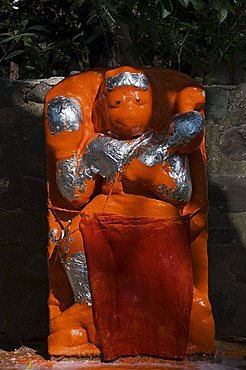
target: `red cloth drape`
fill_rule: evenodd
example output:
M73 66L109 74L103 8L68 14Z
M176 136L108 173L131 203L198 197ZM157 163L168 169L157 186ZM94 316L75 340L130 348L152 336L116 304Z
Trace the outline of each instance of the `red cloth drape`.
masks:
M89 278L92 292L94 317L96 326L101 343L102 356L104 360L112 360L120 356L141 354L158 356L168 358L184 358L186 349L193 291L192 270L189 235L189 223L188 218L182 217L175 219L134 218L110 214L99 214L89 215L83 214L80 227L83 236L88 267Z

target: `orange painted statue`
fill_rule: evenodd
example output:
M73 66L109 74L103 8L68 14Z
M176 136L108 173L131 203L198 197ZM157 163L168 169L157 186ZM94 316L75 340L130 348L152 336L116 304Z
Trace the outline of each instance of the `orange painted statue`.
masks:
M49 298L50 332L48 340L49 354L56 356L101 356L102 360L110 361L122 356L146 355L167 358L184 358L186 354L214 352L214 323L208 296L207 229L207 212L208 208L205 151L204 146L204 91L196 81L181 73L167 69L149 68L135 68L127 66L109 70L101 69L88 71L66 79L54 87L47 95L44 114L47 145L48 178L49 266L50 292Z

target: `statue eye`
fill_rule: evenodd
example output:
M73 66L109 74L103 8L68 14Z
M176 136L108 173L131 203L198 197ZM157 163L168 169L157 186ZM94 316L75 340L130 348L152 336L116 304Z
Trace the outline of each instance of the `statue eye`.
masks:
M139 102L140 102L140 98L138 97L136 97L136 101Z
M120 100L116 100L116 104L120 104L122 102Z

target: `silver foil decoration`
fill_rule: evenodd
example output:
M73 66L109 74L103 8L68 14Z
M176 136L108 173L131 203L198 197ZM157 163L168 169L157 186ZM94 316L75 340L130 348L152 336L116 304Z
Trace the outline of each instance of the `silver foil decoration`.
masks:
M141 143L136 149L135 155L137 159L143 163L148 166L152 166L158 164L159 164L166 160L170 155L168 151L169 147L167 143L167 139L166 135L158 135L153 133L147 137L145 137Z
M162 163L170 158L170 164L174 171L169 175L177 178L177 185L179 190L182 182L182 193L185 194L185 186L181 179L183 172L177 172L179 161L169 149L171 148L175 149L180 145L187 145L194 138L203 131L204 125L204 121L202 115L198 112L193 111L175 115L171 126L173 131L172 135L161 134L157 134L151 131L148 131L137 138L130 141L131 142L110 137L103 134L100 134L88 144L84 153L76 162L76 154L66 160L57 161L57 184L60 191L63 196L70 201L76 200L75 191L77 187L80 192L86 191L86 182L94 178L98 175L108 179L112 184L117 174L134 158L135 158L146 165L151 166ZM190 192L188 184L187 186L187 195ZM180 174L179 179L175 174ZM187 199L188 195L182 198ZM178 199L178 194L174 196Z
M73 237L69 236L68 239L67 237L64 244L62 243L63 252L66 254L68 253L70 248L70 244L74 242L74 241ZM62 253L60 253L61 260L63 260Z
M75 191L77 185L76 166L76 154L74 153L71 157L65 160L59 160L56 164L56 181L58 188L61 193L63 197L70 201L76 200Z
M189 161L187 157L182 157L177 154L171 157L167 160L170 166L169 176L174 179L176 187L174 188L167 187L166 183L158 186L157 191L159 193L168 199L183 203L187 203L190 201L192 193L192 186L189 167Z
M48 118L48 122L51 133L53 135L66 131L71 132L79 130L82 119L82 115L80 105L76 99L63 96L57 96L48 103L48 109L47 114Z
M48 238L51 242L52 243L57 243L59 241L58 234L58 229L54 228L54 229L49 230L48 234Z
M166 160L171 156L169 149L172 148L176 148L181 145L186 146L199 134L203 131L204 127L204 118L199 112L195 111L190 112L182 113L175 115L171 124L173 131L172 135L167 136L165 135L158 135L154 134L150 137L146 137L139 146L136 151L137 153L136 157L143 163L149 166L161 163Z
M167 145L174 148L181 145L185 146L189 144L191 140L197 136L197 135L203 131L204 127L204 118L199 112L195 111L190 112L182 113L175 115L171 124L171 128L173 128L173 134L168 138Z
M84 253L80 252L76 252L67 258L65 262L65 269L71 286L73 291L75 302L82 303L86 302L90 305L92 304L92 300L88 275L86 257Z
M147 91L148 85L148 79L146 75L142 73L141 73L122 72L120 74L106 78L105 85L107 90L112 90L116 87L125 86L133 86L137 88L142 88Z
M92 304L92 300L89 282L87 269L87 265L86 258L85 254L79 251L74 253L67 257L65 256L69 251L70 245L74 243L74 239L70 234L70 230L71 220L69 220L67 226L61 231L58 237L58 229L51 229L48 234L51 242L56 244L58 248L58 251L61 262L66 272L68 279L73 291L75 302L80 303L88 302L88 304Z
M137 146L141 141L141 137L133 140L129 144L127 141L115 139L101 134L96 138L91 141L87 147L85 153L80 160L79 173L79 186L81 190L84 185L86 179L94 178L98 174L102 176L108 178L109 182L113 182L117 173L121 171L126 164L131 161L134 156L134 152Z

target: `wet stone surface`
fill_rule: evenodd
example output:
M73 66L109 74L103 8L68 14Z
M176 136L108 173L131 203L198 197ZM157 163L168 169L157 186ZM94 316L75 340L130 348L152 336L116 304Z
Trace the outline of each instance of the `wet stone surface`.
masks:
M32 370L45 369L63 370L96 369L107 370L114 369L137 369L162 370L166 369L179 370L246 370L246 343L237 343L222 341L218 341L216 355L211 357L201 355L182 361L164 361L164 360L138 356L134 358L125 358L109 363L101 363L98 358L94 360L70 359L61 359L57 360L51 359L47 359L47 354L44 350L44 343L41 342L40 351L32 349L29 347L23 346L16 350L11 352L0 350L0 369L23 370L34 369Z

